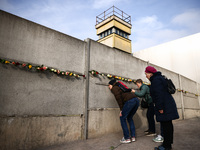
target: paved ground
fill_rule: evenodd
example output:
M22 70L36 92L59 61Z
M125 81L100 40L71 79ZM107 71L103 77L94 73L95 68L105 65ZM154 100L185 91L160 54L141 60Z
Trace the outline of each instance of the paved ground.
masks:
M136 142L133 142L129 144L120 144L119 140L122 138L122 132L103 136L99 138L85 140L83 141L79 141L63 144L65 145L54 146L38 149L39 150L153 150L155 146L159 146L160 144L161 143L156 143L152 141L153 137L149 137L145 136L143 130L137 130L137 137ZM174 122L174 139L173 150L200 150L200 118L195 118L190 120L178 121ZM157 128L159 129L159 125Z

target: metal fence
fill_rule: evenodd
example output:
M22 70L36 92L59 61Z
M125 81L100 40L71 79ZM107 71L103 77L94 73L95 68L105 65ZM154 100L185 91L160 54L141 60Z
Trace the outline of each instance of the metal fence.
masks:
M121 10L114 6L111 7L102 13L100 15L96 16L96 25L100 23L105 20L111 16L116 16L126 22L130 24L131 24L131 16L127 14Z

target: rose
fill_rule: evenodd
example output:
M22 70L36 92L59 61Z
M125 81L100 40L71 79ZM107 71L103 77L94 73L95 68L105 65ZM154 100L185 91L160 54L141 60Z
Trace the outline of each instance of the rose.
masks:
M22 67L26 67L26 64L24 63L23 62Z
M45 66L44 65L43 70L47 70L49 68Z

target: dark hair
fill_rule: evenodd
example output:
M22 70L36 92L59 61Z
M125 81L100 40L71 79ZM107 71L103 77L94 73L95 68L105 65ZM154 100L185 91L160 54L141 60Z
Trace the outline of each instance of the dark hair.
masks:
M108 83L111 85L113 85L116 81L117 80L113 79Z
M143 83L142 79L138 79L137 78L136 83Z

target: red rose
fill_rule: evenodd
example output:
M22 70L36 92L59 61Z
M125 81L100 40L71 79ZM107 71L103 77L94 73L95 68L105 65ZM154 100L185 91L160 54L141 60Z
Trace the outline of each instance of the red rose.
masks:
M23 63L22 66L23 67L25 67L27 65Z
M20 63L18 62L16 62L16 65L20 65Z
M47 70L47 67L45 66L44 65L43 70Z

